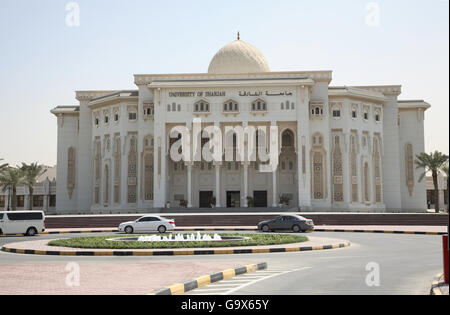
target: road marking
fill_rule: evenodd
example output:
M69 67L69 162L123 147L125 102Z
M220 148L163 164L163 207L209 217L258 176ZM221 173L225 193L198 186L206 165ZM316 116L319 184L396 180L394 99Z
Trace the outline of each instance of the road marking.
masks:
M202 289L198 289L197 288L196 293L206 293L211 292L211 293L219 291L224 291L224 288L200 288Z
M283 275L289 273L310 269L313 267L305 267L303 268L297 269L283 272L281 273L272 275L262 278L252 281L241 286L228 291L224 293L221 294L223 295L230 295L235 292L249 286L261 281L263 281L274 277Z
M212 284L208 287L216 287L231 288L242 285L239 283L234 284L230 283L231 284Z
M265 270L257 271L253 273L249 274L243 274L235 277L231 279L223 280L216 283L213 283L204 287L196 289L186 293L186 295L229 295L248 286L252 285L258 282L278 276L293 272L309 269L313 267L302 267L304 268L292 269L285 269Z

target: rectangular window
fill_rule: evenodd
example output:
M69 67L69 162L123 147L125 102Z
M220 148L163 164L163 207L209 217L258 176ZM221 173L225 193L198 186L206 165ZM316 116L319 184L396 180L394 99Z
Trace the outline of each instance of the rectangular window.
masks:
M17 196L17 207L22 208L24 207L24 197L23 195L21 196Z
M116 122L119 121L119 115L117 113L114 115L114 119Z
M357 118L357 112L356 111L352 111L352 118Z
M130 112L129 115L129 120L137 120L137 113L135 112Z
M33 207L42 208L44 204L44 196L33 196Z
M49 207L56 207L56 195L51 195L50 198L49 203Z
M6 203L6 197L4 196L0 196L0 208L4 208Z

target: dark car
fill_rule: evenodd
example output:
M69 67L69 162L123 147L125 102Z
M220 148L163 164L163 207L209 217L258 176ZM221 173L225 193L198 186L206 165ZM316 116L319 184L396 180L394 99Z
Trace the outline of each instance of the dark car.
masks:
M296 233L314 230L314 224L312 220L304 218L304 217L296 215L286 215L282 216L279 216L272 220L265 221L258 223L258 230L265 232L275 231L280 230L287 230L292 231Z

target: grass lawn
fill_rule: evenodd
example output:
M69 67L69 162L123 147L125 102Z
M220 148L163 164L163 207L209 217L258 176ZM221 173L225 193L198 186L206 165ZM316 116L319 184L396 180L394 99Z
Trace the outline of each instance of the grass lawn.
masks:
M273 245L297 243L308 241L308 238L304 236L285 234L224 234L224 236L233 236L246 237L250 238L240 241L235 241L213 242L209 241L189 242L148 242L126 241L112 241L106 239L123 238L127 236L122 235L118 235L94 237L86 237L55 240L48 243L49 246L56 246L76 248L95 249L166 249L189 248L207 248L222 247L245 246L256 246ZM136 237L140 236L132 236Z

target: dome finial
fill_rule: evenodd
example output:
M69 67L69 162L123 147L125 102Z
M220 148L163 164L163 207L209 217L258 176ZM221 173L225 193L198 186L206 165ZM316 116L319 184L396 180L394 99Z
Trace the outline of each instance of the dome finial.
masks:
M237 36L237 40L240 40L240 33L238 30Z

